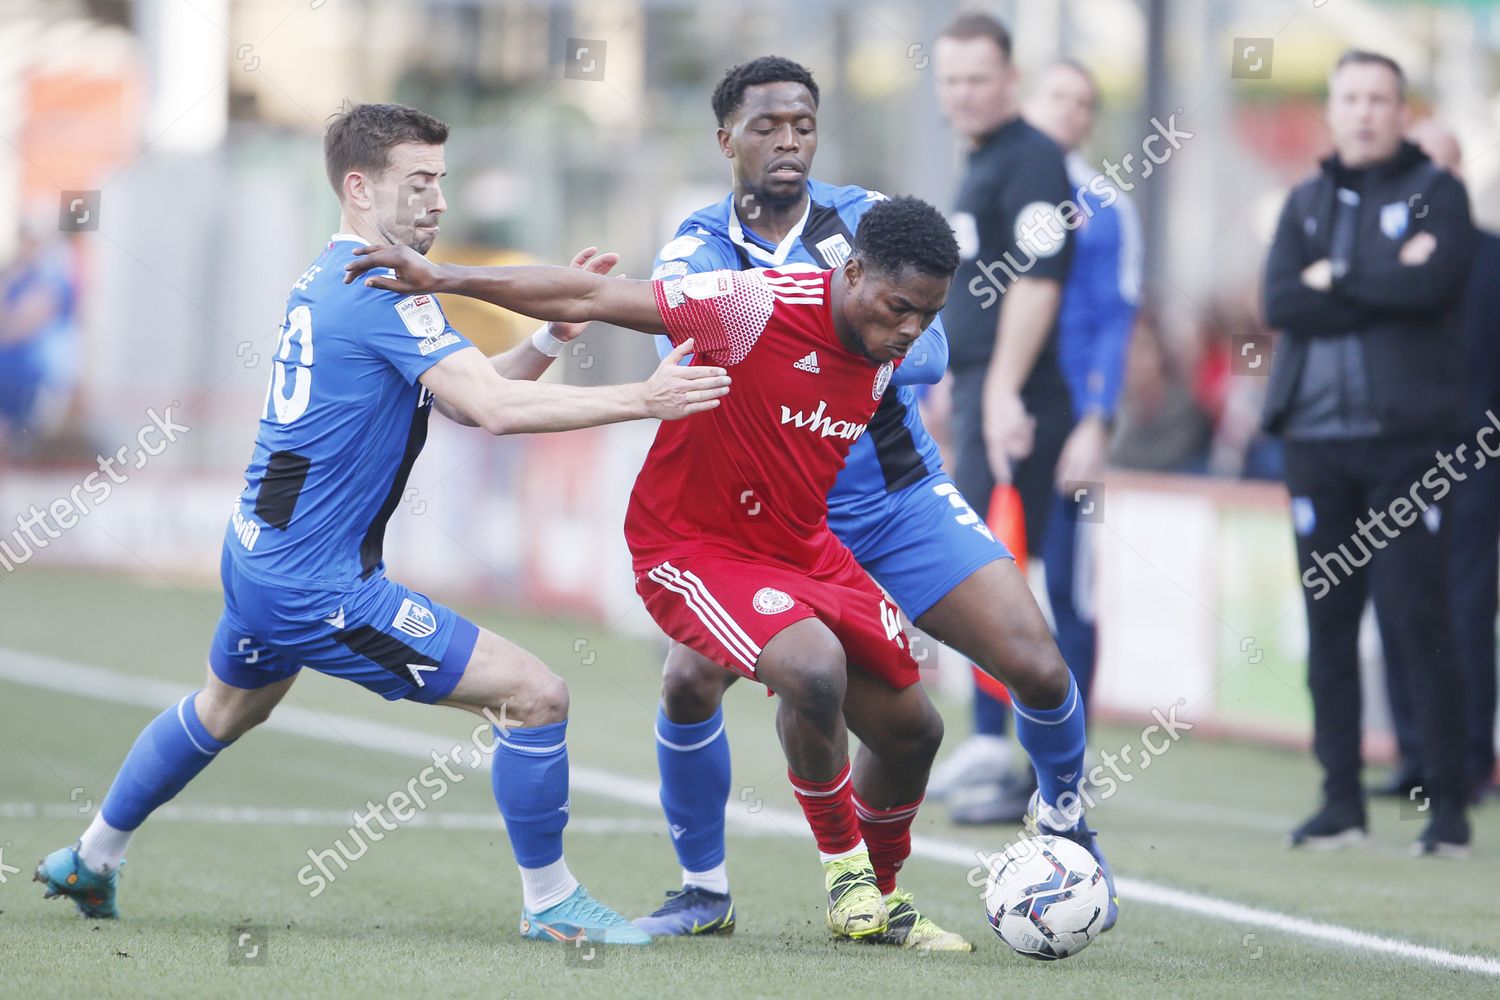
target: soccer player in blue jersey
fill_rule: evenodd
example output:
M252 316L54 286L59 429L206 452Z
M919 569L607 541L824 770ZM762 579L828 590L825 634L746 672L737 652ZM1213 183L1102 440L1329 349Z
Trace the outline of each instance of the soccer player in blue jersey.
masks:
M1042 783L1031 819L1034 828L1075 839L1104 861L1076 794L1084 753L1084 715L1079 694L1025 581L1007 552L943 471L936 446L920 422L912 382L938 382L947 364L946 338L938 321L913 346L864 435L856 442L829 498L829 527L918 627L961 652L1011 688L1018 703L1018 732ZM779 57L763 57L729 70L712 95L721 152L730 160L735 189L723 200L688 217L658 255L655 278L726 268L839 267L847 258L859 218L884 196L856 186L834 187L809 178L816 143L817 85L805 67ZM682 871L682 888L669 891L663 907L635 923L655 936L729 933L736 919L725 862L724 810L730 794L730 756L721 701L734 675L679 643L667 655L656 733L662 802ZM861 830L890 913L889 929L869 940L915 950L970 950L969 943L922 916L895 879L910 850L910 827L921 800L895 799L858 765L853 780ZM940 742L940 731L913 742L905 732L857 731L865 747L915 743L921 751L901 755L922 787ZM816 372L820 361L811 351L797 366Z
M68 896L89 918L116 917L117 876L131 838L151 812L172 798L236 739L267 718L305 666L354 681L387 698L462 708L496 722L492 786L521 873L523 937L639 944L650 938L582 889L563 860L562 833L568 817L567 690L564 682L526 651L387 577L381 550L385 529L425 440L431 410L495 434L564 430L646 417L674 419L715 407L728 384L722 368L678 368L679 350L644 384L590 389L534 382L580 328L555 326L491 360L448 324L436 299L343 282L354 249L372 243L401 244L425 255L438 235L447 126L421 111L393 104L345 105L324 135L327 173L341 205L341 227L292 288L246 483L226 530L221 567L225 607L210 648L205 686L164 711L138 738L80 843L46 856L35 875L51 896ZM583 252L574 264L606 272L614 257Z

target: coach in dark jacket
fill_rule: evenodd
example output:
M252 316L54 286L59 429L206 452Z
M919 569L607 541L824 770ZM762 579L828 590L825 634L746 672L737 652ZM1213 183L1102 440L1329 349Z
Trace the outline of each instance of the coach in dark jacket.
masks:
M1421 673L1410 680L1429 770L1411 811L1427 821L1416 848L1423 854L1467 854L1470 837L1463 786L1463 684L1453 653L1444 560L1448 536L1441 501L1453 487L1453 447L1462 424L1463 372L1458 306L1473 252L1474 234L1463 184L1402 139L1406 84L1400 67L1384 56L1355 51L1341 57L1330 79L1328 122L1337 149L1316 175L1290 193L1266 264L1265 299L1267 324L1283 332L1268 388L1264 426L1285 439L1287 477L1309 628L1309 685L1313 696L1315 752L1324 772L1323 807L1290 835L1293 846L1332 847L1360 842L1368 830L1360 774L1361 716L1357 631L1370 586L1393 613L1382 626Z

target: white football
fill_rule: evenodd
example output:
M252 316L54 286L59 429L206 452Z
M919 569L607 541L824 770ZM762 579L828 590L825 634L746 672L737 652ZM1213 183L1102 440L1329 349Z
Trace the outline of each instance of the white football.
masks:
M1060 837L1044 836L1017 842L997 859L989 877L985 898L990 925L1000 939L1021 955L1040 960L1064 959L1082 950L1100 933L1110 896L1104 872L1086 848Z

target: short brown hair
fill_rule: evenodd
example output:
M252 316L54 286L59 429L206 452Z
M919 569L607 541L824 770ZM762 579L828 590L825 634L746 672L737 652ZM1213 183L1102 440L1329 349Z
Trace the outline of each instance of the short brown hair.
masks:
M1330 79L1347 65L1380 65L1391 71L1397 81L1398 97L1404 101L1406 97L1407 85L1406 77L1400 65L1392 58L1383 54L1361 49L1348 49L1341 54L1330 74Z
M330 118L325 132L324 147L326 172L336 193L342 198L342 181L350 171L381 172L390 165L390 149L404 143L443 145L447 139L450 129L444 122L420 110L399 104L383 103L356 104L345 101L339 112Z
M965 40L979 38L988 38L996 45L1007 62L1011 61L1012 49L1012 41L1010 33L1003 23L993 16L982 13L967 13L958 17L945 28L939 37Z

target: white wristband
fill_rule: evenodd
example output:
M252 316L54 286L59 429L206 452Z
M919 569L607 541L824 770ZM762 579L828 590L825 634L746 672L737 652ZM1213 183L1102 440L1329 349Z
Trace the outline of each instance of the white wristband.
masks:
M558 339L551 334L549 324L544 324L531 336L531 344L539 352L549 357L557 358L566 347L566 342Z

